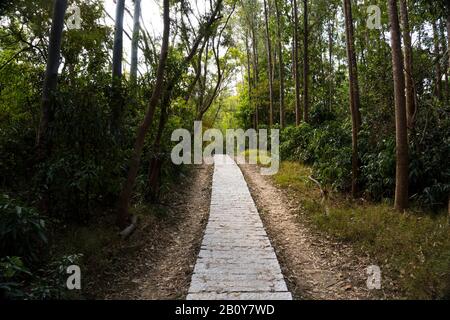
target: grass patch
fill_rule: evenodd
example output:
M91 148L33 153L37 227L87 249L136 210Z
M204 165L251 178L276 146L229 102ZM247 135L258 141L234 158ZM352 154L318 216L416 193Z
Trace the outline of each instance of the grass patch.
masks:
M369 254L382 268L382 272L387 274L395 281L406 297L421 299L450 299L450 230L445 213L439 215L423 212L415 212L397 213L389 204L357 203L347 199L342 195L336 195L322 204L319 189L307 178L311 173L311 169L301 164L293 162L282 162L279 173L273 177L275 182L281 187L286 188L295 194L300 201L302 210L308 218L307 220L318 230L331 235L338 239L352 244L356 251L360 253Z

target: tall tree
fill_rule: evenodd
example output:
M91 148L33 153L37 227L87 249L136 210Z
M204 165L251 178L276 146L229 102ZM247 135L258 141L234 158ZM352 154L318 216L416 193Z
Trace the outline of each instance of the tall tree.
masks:
M117 0L115 22L114 44L113 49L113 57L112 72L113 82L118 81L122 76L122 70L123 48L123 24L125 4L125 0Z
M391 27L390 32L390 37L392 56L392 61L394 85L395 111L396 135L396 175L395 198L395 208L402 212L408 205L408 150L407 131L406 112L405 89L405 80L403 72L403 63L399 22L397 5L396 0L388 0L389 19Z
M450 101L450 89L448 81L449 81L450 73L450 6L449 4L446 10L447 22L446 20L447 30L447 63L446 78L447 88L446 86L447 94L447 103L449 103Z
M111 116L111 131L116 137L120 137L120 127L123 111L123 98L121 89L123 50L123 24L125 5L125 0L117 0L116 8L115 27L113 50L112 67L112 85L111 108L112 109Z
M293 0L293 7L292 5L294 23L293 28L294 28L293 33L293 67L295 86L295 113L296 125L298 126L301 120L300 105L300 89L299 68L299 62L298 64L299 55L298 57L299 52L298 45L299 47L298 30L299 26L298 17L298 11L297 0Z
M55 0L54 4L53 13L52 24L49 41L47 62L41 102L41 118L37 138L37 142L38 158L43 158L46 151L48 140L47 134L49 123L53 115L54 103L53 95L57 87L58 75L58 71L60 63L60 56L62 37L64 25L64 19L67 8L67 0Z
M328 60L329 65L328 78L329 83L328 98L329 110L331 111L332 110L333 98L333 91L334 87L333 76L333 49L334 45L333 41L334 27L334 15L330 19L329 23L328 24L328 44L329 62ZM334 9L333 12L334 14Z
M308 23L308 0L303 0L303 29L304 27L303 34L303 120L308 123L309 99L309 66L308 43L309 30Z
M245 40L246 54L247 74L248 94L249 100L249 104L251 107L253 103L252 92L252 87L251 66L251 56L249 44L249 33L247 29L246 28L245 35ZM254 128L256 128L256 119L254 114L253 116L254 120L253 121Z
M354 46L354 32L352 11L351 2L350 0L344 0L344 11L345 23L346 41L347 55L349 74L349 85L350 108L352 120L352 193L353 197L356 197L358 192L358 174L359 168L358 145L358 135L361 123L360 112L360 103L359 88L356 57Z
M403 41L404 65L404 75L405 79L406 99L407 123L410 129L414 127L414 119L416 111L414 86L412 74L412 66L413 68L412 59L412 51L410 30L409 23L408 7L407 0L400 0L400 14L402 27Z
M279 121L280 127L283 128L285 123L284 93L285 87L284 80L284 75L283 52L283 47L282 43L283 41L282 36L283 30L282 30L280 6L278 2L280 0L274 0L276 16L277 28L277 44L278 56L279 90L279 117L280 115Z
M130 77L131 83L135 84L137 79L138 56L138 47L140 32L140 26L141 4L141 0L134 0L135 3L133 19L134 20L133 25L133 31L131 49L131 56Z
M257 22L255 14L257 13L253 12L252 13L251 22L250 27L251 25L252 42L253 74L254 86L255 90L257 86L259 81L258 54L258 49L257 26ZM254 102L255 104L255 129L258 129L259 125L259 104L257 99L256 98Z
M146 134L152 122L156 106L160 99L161 94L163 90L164 76L168 52L170 27L169 4L169 0L163 0L163 20L164 26L162 43L159 61L156 76L156 80L144 120L138 130L135 144L130 163L128 175L127 179L123 187L119 200L119 207L117 219L117 223L121 228L125 227L128 222L129 218L128 208L131 195L135 180L137 175Z
M433 32L434 45L435 65L435 77L434 92L435 96L439 99L441 99L442 95L441 87L442 73L440 61L440 51L439 30L437 26L437 22L433 22L432 24Z
M267 5L267 1L263 0L264 4L264 10L265 30L266 38L267 60L268 77L269 89L269 127L272 127L273 123L273 78L272 71L273 73L272 55L271 40L269 26L269 17Z

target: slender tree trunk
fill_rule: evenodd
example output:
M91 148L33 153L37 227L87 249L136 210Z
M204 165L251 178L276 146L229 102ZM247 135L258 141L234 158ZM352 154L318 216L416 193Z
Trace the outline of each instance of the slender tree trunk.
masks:
M358 174L359 168L358 145L358 135L361 123L360 112L360 104L359 89L356 58L354 46L354 36L352 12L351 4L350 0L344 0L344 14L345 18L346 40L347 55L349 72L349 81L350 87L349 91L350 101L350 108L352 120L352 196L357 198L358 192Z
M439 33L438 28L435 21L432 25L433 27L434 47L435 59L436 63L435 68L436 75L435 73L435 86L434 88L435 92L435 96L439 99L443 98L442 97L441 85L442 79L442 73L440 61L440 52L439 37Z
M330 112L332 110L333 96L333 85L334 87L333 78L333 28L333 24L334 22L332 18L329 23L328 30L328 34L329 40L328 38L329 44L329 70L328 74L329 86L329 108Z
M415 108L414 87L412 75L412 54L411 39L409 23L408 11L407 0L400 0L400 13L402 28L403 38L404 48L403 46L404 58L404 75L405 79L406 99L407 121L408 128L412 129L414 126L414 119L416 111Z
M252 100L253 102L252 95L252 88L251 69L251 59L250 55L249 40L248 30L246 30L245 37L246 50L247 64L247 75L248 89L249 101L249 105L252 106ZM256 119L254 114L254 116L253 124L256 129Z
M293 39L294 37L293 45L294 43L293 58L293 63L295 87L295 107L296 125L298 126L301 120L300 105L300 88L299 69L298 58L299 60L298 39L298 24L299 26L298 17L298 11L297 0L293 0L293 8L294 26Z
M444 36L444 41L446 41L446 44L448 57L446 61L445 75L446 87L446 98L447 103L450 103L450 90L449 83L450 63L450 5L448 9L447 7L446 27L447 33L447 38L446 40Z
M273 78L272 74L273 70L272 61L272 55L270 35L269 24L269 18L268 14L267 1L263 0L264 6L265 29L266 37L267 57L267 61L269 89L269 127L272 127L273 123Z
M151 157L149 166L148 175L148 193L147 198L152 202L157 200L159 195L160 175L163 159L160 154L161 150L161 140L167 119L167 109L170 102L170 94L168 94L163 100L161 104L161 110L158 127L154 143L153 144L153 153Z
M285 124L285 119L284 96L284 66L283 62L282 35L281 17L279 5L278 0L274 0L275 2L276 17L277 23L277 40L278 58L279 80L279 105L280 103L279 110L280 116L279 121L281 130Z
M131 48L131 58L130 75L130 79L132 84L136 84L137 79L138 57L138 47L140 32L140 26L141 4L141 0L134 0L135 2L134 14L133 19L134 19L133 28L133 32Z
M56 0L54 3L52 24L49 41L48 54L41 104L41 118L37 138L37 155L38 159L44 159L48 146L48 139L47 135L48 127L54 112L54 101L53 96L57 86L58 71L60 63L60 55L65 13L67 9L67 0Z
M116 10L115 25L114 43L113 50L113 60L112 71L113 83L121 79L122 75L122 69L123 47L123 22L124 16L125 0L117 0Z
M304 29L303 38L303 69L303 120L308 123L309 103L309 66L308 43L308 36L309 31L308 24L308 0L303 0L303 25Z
M254 88L256 89L258 85L259 79L258 61L257 44L258 40L256 34L256 28L255 24L256 22L254 17L252 17L251 29L252 35L252 47L253 57L254 81ZM255 100L255 122L256 124L255 129L257 130L259 126L259 104L257 100Z
M163 0L163 8L164 12L163 17L164 25L163 38L158 67L156 80L145 118L138 130L135 144L132 156L130 162L129 170L127 179L123 187L119 200L119 207L117 219L117 223L121 228L125 227L129 219L129 214L128 209L132 191L137 174L145 138L147 132L152 122L156 106L159 102L163 87L165 69L168 53L170 28L169 5L169 0Z
M402 56L400 31L397 5L396 0L388 0L389 19L391 26L391 44L394 84L395 106L396 132L396 177L395 200L395 208L401 212L408 207L408 164L409 166L408 153L407 129L405 91L405 80L403 72L403 61Z
M124 16L125 0L117 0L115 23L114 43L113 50L112 79L111 114L111 131L116 137L120 137L120 125L123 112L123 108L122 81L122 71L123 49L123 22Z

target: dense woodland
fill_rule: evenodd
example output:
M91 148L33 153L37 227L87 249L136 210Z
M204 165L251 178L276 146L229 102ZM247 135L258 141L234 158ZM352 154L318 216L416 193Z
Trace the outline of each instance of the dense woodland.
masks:
M146 28L140 0L117 0L115 16L107 12L102 0L5 0L0 5L0 297L25 299L66 298L60 280L65 274L64 266L84 259L83 252L65 251L59 243L67 229L103 223L122 231L133 222L133 209L142 204L149 208L166 196L167 190L189 167L172 165L170 158L172 130L179 128L193 129L193 120L202 120L204 128L263 128L280 129L280 157L283 162L305 166L326 194L337 194L352 206L352 214L369 203L390 217L409 215L418 218L411 224L400 222L394 228L406 229L413 224L420 238L408 237L408 247L399 246L397 250L423 250L426 261L415 284L405 288L404 295L422 298L444 298L450 295L450 235L447 218L450 189L450 99L449 76L450 8L446 1L418 0L210 0L202 4L185 0L157 0L163 31L159 34ZM81 28L67 28L68 7L75 4L81 9ZM131 28L123 23L126 16L135 18ZM357 217L349 216L339 224L352 224ZM381 228L390 229L390 219L385 219ZM124 48L124 38L131 40L131 48Z

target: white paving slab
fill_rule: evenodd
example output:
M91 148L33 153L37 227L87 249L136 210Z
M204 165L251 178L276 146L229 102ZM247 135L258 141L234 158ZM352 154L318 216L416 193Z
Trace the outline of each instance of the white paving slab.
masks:
M214 155L214 170L209 218L187 296L187 300L292 300L292 296L287 288L276 256L265 231L256 207L241 171L233 159L227 155Z

